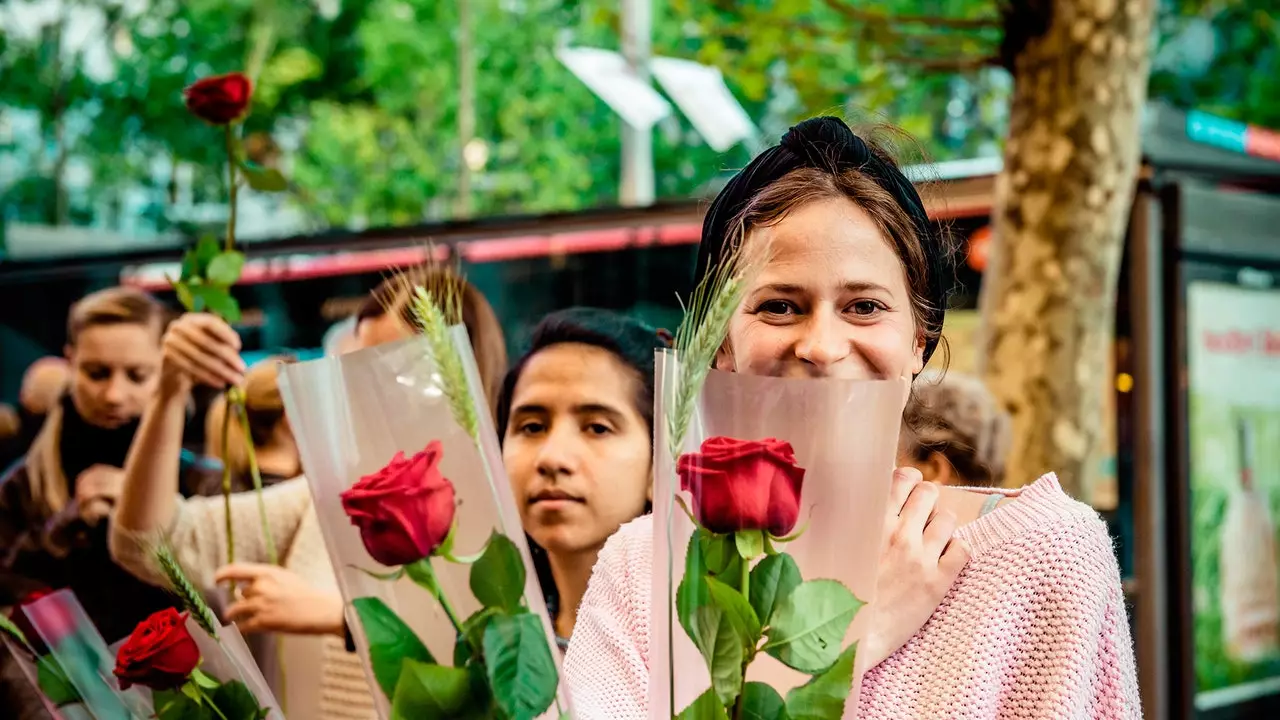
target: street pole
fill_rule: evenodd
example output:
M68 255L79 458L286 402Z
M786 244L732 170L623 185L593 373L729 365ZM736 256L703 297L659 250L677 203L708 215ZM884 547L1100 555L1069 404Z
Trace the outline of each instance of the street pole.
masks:
M623 121L622 128L621 188L620 199L622 206L648 206L654 202L654 186L652 128L636 129ZM651 48L652 0L621 0L622 53L633 72L645 83L651 78L648 70Z

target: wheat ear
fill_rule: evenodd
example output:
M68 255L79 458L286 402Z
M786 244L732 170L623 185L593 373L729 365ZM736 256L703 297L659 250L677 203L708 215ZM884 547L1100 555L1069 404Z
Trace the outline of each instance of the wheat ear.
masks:
M442 389L455 420L474 440L479 436L479 423L463 362L449 331L450 326L461 320L460 283L450 279L440 283L446 287L439 288L419 287L414 288L413 309L427 344L431 358L441 379Z
M181 603L183 607L210 636L216 638L218 623L216 617L205 601L203 596L191 582L171 548L166 544L162 543L155 548L154 555L159 566L168 581L168 589Z

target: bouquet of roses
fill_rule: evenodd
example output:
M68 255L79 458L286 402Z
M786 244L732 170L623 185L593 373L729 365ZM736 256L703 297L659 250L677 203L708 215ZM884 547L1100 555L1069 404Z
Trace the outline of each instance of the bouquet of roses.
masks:
M856 649L870 622L864 605L873 600L884 518L906 388L905 381L863 381L771 378L710 369L716 352L723 346L729 320L741 301L744 275L721 272L698 289L672 350L658 351L658 437L655 447L655 564L650 655L652 718L839 720L854 717L857 690Z
M285 367L281 386L320 522L348 606L351 631L371 676L382 717L529 719L566 711L550 625L512 497L508 487L486 401L461 317L458 280L448 275L443 287L415 288L414 307L423 335L403 342Z
M155 717L159 720L263 720L268 717L284 720L264 679L235 625L220 626L215 615L183 572L171 550L162 544L155 552L155 559L167 577L170 591L181 601L184 612L168 608L154 613L140 624L116 649L113 673L124 691L136 685L151 689Z
M24 674L36 684L53 716L73 720L92 718L99 720L141 720L152 716L150 703L137 691L119 685L111 675L111 652L73 594L68 589L55 592L32 594L14 611L11 619L0 615L0 630Z

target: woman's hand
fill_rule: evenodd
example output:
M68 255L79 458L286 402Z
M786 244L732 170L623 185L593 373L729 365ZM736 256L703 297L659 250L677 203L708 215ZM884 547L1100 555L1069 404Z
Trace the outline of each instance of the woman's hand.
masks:
M124 470L107 465L96 464L81 472L75 481L75 498L81 520L90 525L95 525L109 514L121 495L124 483Z
M163 341L163 359L161 373L161 386L164 391L174 394L189 392L193 384L197 383L221 389L242 382L246 366L239 353L241 346L240 338L226 322L214 315L202 313L187 313L171 324L165 334Z
M227 617L246 633L273 632L304 635L332 634L343 638L345 630L342 599L339 595L324 592L309 585L296 574L274 565L243 563L233 563L220 569L214 577L217 583L232 581L237 583L237 598L227 609Z
M887 540L879 568L873 616L874 626L860 645L858 659L863 670L872 668L901 648L929 619L969 560L969 549L964 541L951 538L958 522L953 512L936 508L940 488L934 483L924 482L921 473L913 468L900 468L894 472L886 520Z

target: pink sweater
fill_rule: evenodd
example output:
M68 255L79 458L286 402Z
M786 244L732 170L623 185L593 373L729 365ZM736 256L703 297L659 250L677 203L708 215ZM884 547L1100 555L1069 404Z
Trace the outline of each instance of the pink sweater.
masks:
M1042 719L1141 719L1134 658L1116 559L1104 523L1091 508L1069 498L1051 473L1019 491L998 491L1019 497L956 531L971 544L972 559L925 626L900 649L864 676L859 702L859 718L894 720ZM578 718L585 720L648 720L648 646L652 560L652 516L645 516L621 528L601 552L579 614L564 667Z

